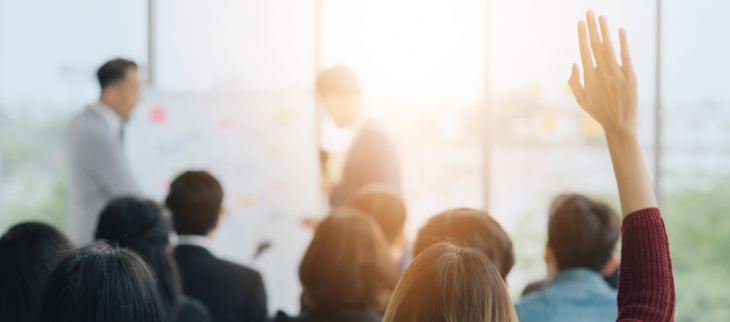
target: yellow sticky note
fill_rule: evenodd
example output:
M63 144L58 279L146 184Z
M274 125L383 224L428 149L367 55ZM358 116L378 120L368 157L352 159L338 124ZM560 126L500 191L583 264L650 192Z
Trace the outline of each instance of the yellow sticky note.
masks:
M277 112L276 117L276 119L277 123L282 124L286 124L290 123L294 120L295 116L295 111L293 108L289 107L280 107Z
M251 207L256 205L257 201L256 197L254 196L241 196L243 197L239 197L238 200L239 205L243 206L244 207Z
M599 135L601 134L603 130L600 124L591 117L587 115L584 115L581 124L582 122L582 129L584 133L585 134L590 136Z
M554 114L550 113L543 113L541 119L541 124L543 129L547 131L551 131L555 129L556 118Z
M265 153L268 155L274 156L279 155L282 153L282 149L280 146L272 145L271 146L267 146L265 149Z

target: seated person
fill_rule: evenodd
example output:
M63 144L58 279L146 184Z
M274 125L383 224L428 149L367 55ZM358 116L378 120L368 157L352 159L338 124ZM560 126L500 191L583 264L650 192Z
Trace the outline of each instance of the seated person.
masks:
M386 238L390 246L392 256L398 268L398 275L401 275L412 259L412 252L405 237L404 226L407 215L406 207L399 194L387 185L379 184L370 184L358 190L349 201L349 207L360 210L375 219L383 231Z
M549 280L542 290L527 295L515 306L520 321L615 321L617 315L616 292L603 278L602 273L611 272L615 269L617 262L614 249L619 238L620 219L611 208L604 204L576 194L566 196L550 216L548 224L548 239L545 258L547 264Z
M95 240L105 240L116 246L126 248L134 251L147 261L157 278L160 298L167 320L171 322L206 322L210 320L206 307L199 301L182 296L181 283L176 263L172 256L172 248L169 242L170 227L159 206L152 201L139 199L135 197L123 197L113 200L107 204L100 215L95 235Z
M617 289L618 285L618 257L616 253L613 253L610 260L601 272L604 279L613 289ZM546 264L548 264L548 276L546 279L530 283L525 288L522 293L523 297L528 294L542 290L556 274L556 271L554 263L554 256L550 259L546 258ZM561 194L552 201L548 214L548 218L553 218L556 209L565 201L572 197L572 194ZM546 256L548 253L546 250Z
M514 264L514 256L512 242L500 225L485 212L467 208L459 208L446 211L431 218L419 231L414 247L414 258L430 246L441 241L448 241L458 246L473 247L479 250L487 256L496 267L506 284L506 278Z
M205 171L187 171L173 181L165 202L172 215L173 225L179 237L177 246L174 250L174 256L178 264L183 284L183 293L200 300L205 303L214 322L243 321L256 322L265 321L267 317L267 298L262 277L257 271L244 266L216 258L209 250L209 238L213 235L222 213L223 191L221 186L215 178Z
M51 271L56 258L73 248L69 240L58 230L46 224L33 222L17 224L9 229L0 239L0 321L30 321L42 289L43 282Z
M154 273L145 260L131 250L109 246L104 243L94 243L65 254L52 271L43 288L34 321L41 322L128 322L132 321L147 322L162 322L167 321L160 299Z
M428 247L417 256L401 278L394 292L384 318L384 322L416 322L427 321L450 322L517 321L515 311L501 275L490 259L480 249L458 246L448 242L440 242Z
M353 209L342 208L337 210L320 223L300 265L299 275L303 290L302 303L307 308L299 317L290 317L280 311L274 321L279 322L295 321L302 322L324 322L328 321L349 322L380 322L392 291L395 280L395 266L391 258L387 241L377 223L369 216Z

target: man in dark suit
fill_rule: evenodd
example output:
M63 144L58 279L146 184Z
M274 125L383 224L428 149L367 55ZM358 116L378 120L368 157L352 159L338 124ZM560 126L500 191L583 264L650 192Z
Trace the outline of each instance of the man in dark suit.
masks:
M267 299L262 278L258 271L217 258L208 251L209 238L217 226L222 210L223 190L218 181L205 171L187 171L173 181L165 203L172 213L174 227L179 236L177 246L174 251L174 256L178 264L183 284L184 294L199 299L207 305L213 322L261 322L267 319Z
M373 183L385 184L397 192L401 194L401 182L400 159L394 143L385 127L368 113L364 108L358 81L353 71L343 66L336 66L322 73L317 80L316 88L319 99L329 115L339 127L351 127L354 131L353 141L350 147L344 169L341 182L333 187L330 196L330 204L334 206L345 205L356 190L363 186Z

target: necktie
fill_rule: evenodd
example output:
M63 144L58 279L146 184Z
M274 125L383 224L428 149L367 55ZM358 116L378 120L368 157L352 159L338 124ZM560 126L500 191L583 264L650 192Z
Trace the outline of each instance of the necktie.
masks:
M123 147L124 143L124 130L126 123L126 121L121 121L120 124L119 137L120 135L120 141Z

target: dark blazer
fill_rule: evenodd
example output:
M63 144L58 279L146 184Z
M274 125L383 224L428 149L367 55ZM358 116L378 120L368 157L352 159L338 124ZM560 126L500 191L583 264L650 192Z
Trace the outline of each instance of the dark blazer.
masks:
M388 185L397 192L401 194L401 177L400 158L395 145L388 132L382 124L375 119L369 119L350 148L343 172L342 181L334 187L330 199L331 205L338 206L345 205L357 189L371 183L380 183Z
M267 299L262 278L258 272L249 268L216 258L206 248L190 245L178 245L174 251L174 256L178 264L182 281L184 294L202 301L208 308L212 322L259 322L266 321L267 315Z
M173 315L168 321L175 322L211 322L210 317L207 308L203 303L198 300L184 296L182 296L176 310Z
M383 316L375 312L367 310L343 309L333 309L329 310L315 310L303 313L298 317L288 317L284 312L279 311L277 315L272 321L275 322L381 322L383 317Z

